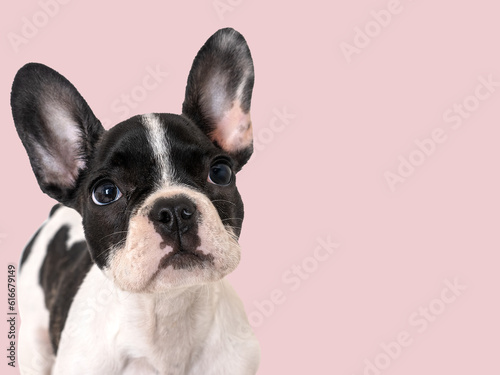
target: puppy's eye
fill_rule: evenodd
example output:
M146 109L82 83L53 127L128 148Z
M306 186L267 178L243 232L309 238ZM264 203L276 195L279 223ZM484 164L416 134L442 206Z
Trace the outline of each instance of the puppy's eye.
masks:
M93 202L98 205L106 205L114 202L118 200L122 196L121 192L115 184L110 181L101 181L96 184L93 190L92 195Z
M224 186L230 184L232 180L232 175L233 175L231 167L224 161L217 161L211 166L209 174L208 179L211 183Z

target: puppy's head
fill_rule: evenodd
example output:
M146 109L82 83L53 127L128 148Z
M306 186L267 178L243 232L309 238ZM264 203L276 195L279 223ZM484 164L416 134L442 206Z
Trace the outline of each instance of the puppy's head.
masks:
M11 99L14 121L41 189L47 194L81 213L86 237L93 260L121 289L137 292L153 292L219 280L233 270L239 262L240 250L238 243L243 217L243 205L235 184L235 175L248 160L252 152L252 127L249 113L254 77L251 55L244 38L233 29L222 29L213 35L200 50L195 59L189 76L181 115L165 114L151 114L132 117L106 132L85 101L70 82L53 70L41 64L29 64L20 69L14 81Z

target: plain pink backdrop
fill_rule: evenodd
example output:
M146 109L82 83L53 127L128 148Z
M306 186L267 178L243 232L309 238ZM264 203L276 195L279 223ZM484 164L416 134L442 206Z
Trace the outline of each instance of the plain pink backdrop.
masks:
M207 38L220 27L233 26L245 36L253 53L256 75L252 115L258 151L237 178L247 211L242 236L243 256L239 268L229 277L249 312L262 348L261 374L309 374L342 375L381 374L499 374L500 340L499 266L500 184L500 87L479 88L482 99L473 99L482 80L500 81L500 6L494 1L365 0L361 1L258 2L245 0L165 1L67 1L57 9L43 10L48 0L11 2L1 11L0 136L0 229L1 267L6 277L7 263L17 263L23 246L47 215L53 202L40 192L14 128L9 105L10 86L17 70L28 61L42 62L59 71L73 83L108 127L122 119L115 106L123 94L136 93L149 68L169 72L129 113L180 112L186 79L193 57ZM458 130L442 116L460 105L467 105ZM317 249L320 243L329 240L338 246L329 256ZM405 174L392 190L386 180L387 172ZM424 314L420 308L430 308L426 328L411 323ZM437 144L424 143L437 130L444 132L445 141ZM465 286L451 301L447 281ZM405 331L410 345L398 348L393 342ZM10 40L32 33L16 50ZM1 355L0 372L10 374L6 357ZM420 152L415 140L428 145L428 156ZM411 156L418 167L399 166ZM29 30L25 22L38 22L37 30ZM6 324L0 342L7 344ZM2 305L7 312L6 285ZM343 50L357 51L347 57Z

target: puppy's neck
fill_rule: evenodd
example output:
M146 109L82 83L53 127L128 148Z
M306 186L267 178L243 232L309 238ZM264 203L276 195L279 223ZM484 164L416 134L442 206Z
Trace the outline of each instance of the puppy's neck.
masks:
M220 285L223 281L185 287L180 287L156 293L137 293L124 291L113 285L111 281L107 279L107 282L114 291L114 296L122 307L129 311L139 308L141 314L145 314L156 319L174 319L177 317L180 319L185 319L197 312L203 311L203 315L210 315L218 299L220 292Z
M143 302L145 307L159 319L163 318L170 319L177 317L180 319L194 318L193 314L203 312L203 316L211 315L217 298L217 282L187 287L179 288L160 293L142 294L136 296Z

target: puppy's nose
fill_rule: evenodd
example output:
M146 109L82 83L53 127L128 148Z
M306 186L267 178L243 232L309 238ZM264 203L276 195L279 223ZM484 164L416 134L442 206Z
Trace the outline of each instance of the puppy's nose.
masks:
M159 198L154 204L149 215L150 220L163 229L170 233L174 233L183 234L190 230L196 223L197 217L198 216L195 204L188 198L182 195L169 198Z

